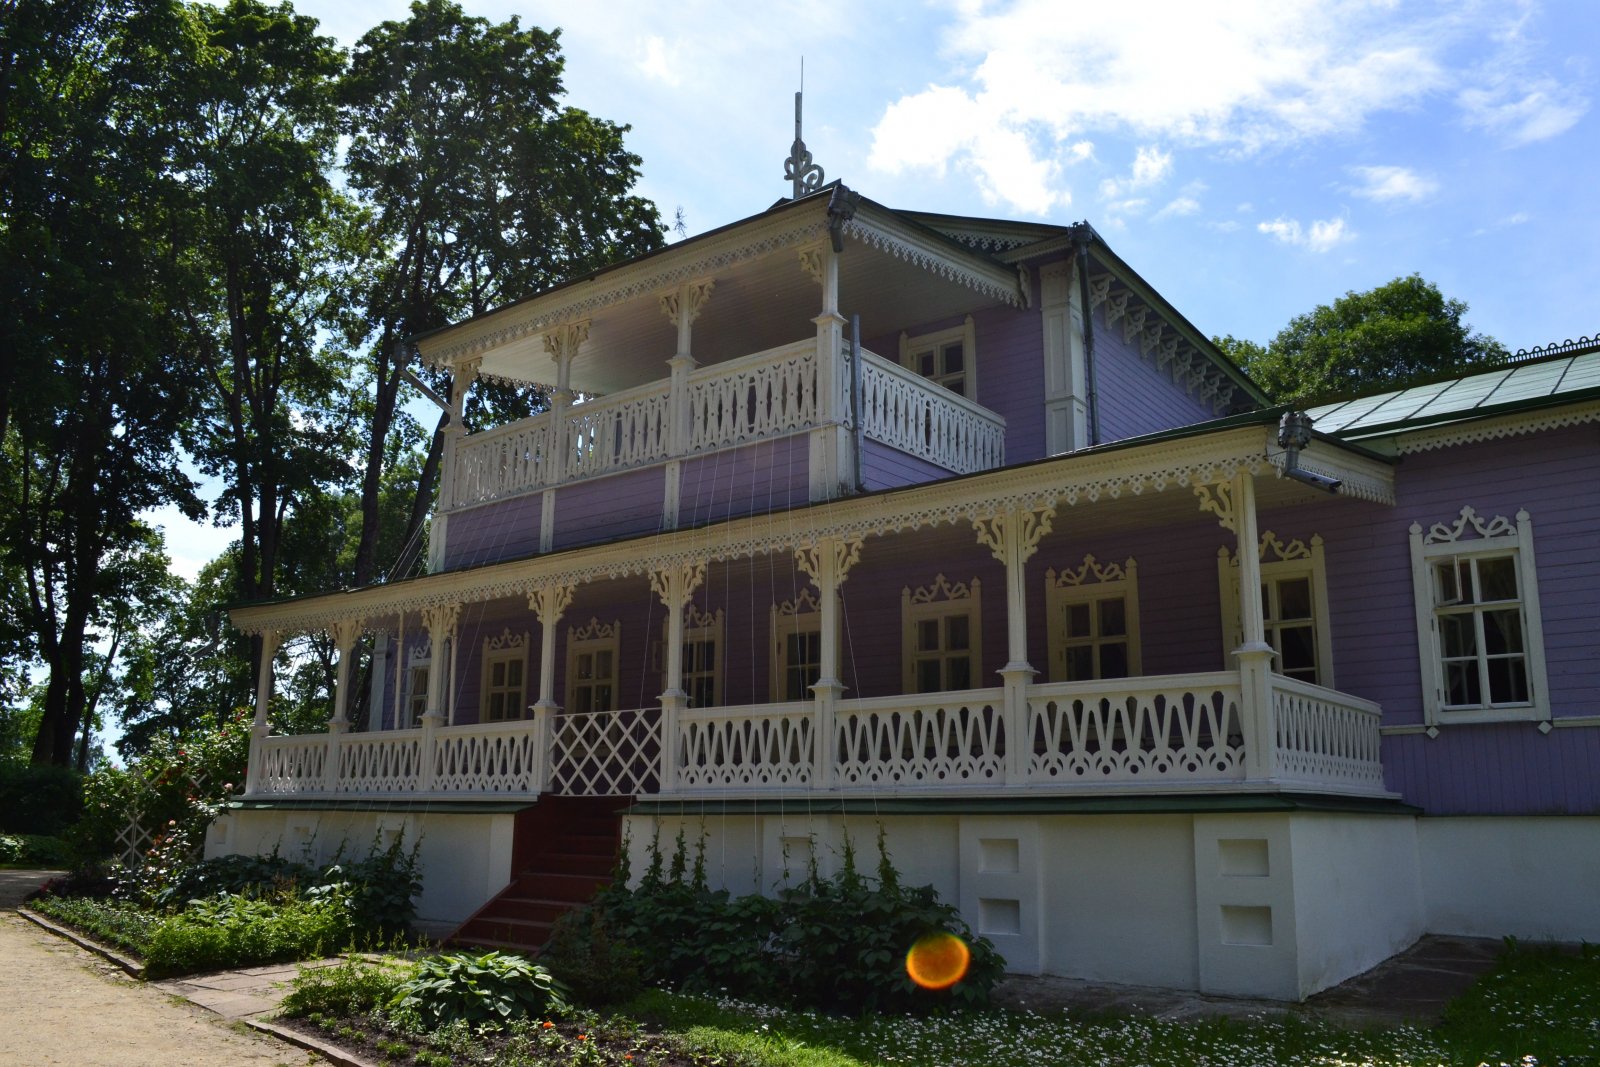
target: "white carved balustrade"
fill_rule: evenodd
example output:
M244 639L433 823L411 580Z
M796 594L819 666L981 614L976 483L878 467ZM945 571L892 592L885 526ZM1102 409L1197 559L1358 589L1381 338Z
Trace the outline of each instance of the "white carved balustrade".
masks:
M862 419L865 436L962 475L1004 466L1005 420L970 400L934 384L919 375L865 349L862 353Z
M1340 692L1282 676L1272 676L1272 692L1277 778L1284 782L1366 793L1381 792L1384 785L1379 753L1381 709L1375 704Z
M452 499L447 506L462 507L487 502L544 487L549 481L551 419L547 413L463 438L457 444L455 452L455 472L452 484Z
M1218 782L1242 782L1245 775L1245 735L1239 680L1236 671L1205 674L1161 676L1099 681L1043 684L1030 687L1024 748L1029 754L1026 773L1029 782L1054 786Z
M256 792L268 794L289 794L319 791L323 783L327 749L327 734L266 736L258 742L255 757L259 765L251 776Z
M853 700L840 703L836 716L837 761L835 771L840 788L886 785L914 787L996 785L1005 783L1005 744L1003 689L996 688L959 692Z
M535 720L487 723L438 730L433 756L434 764L433 791L438 793L489 794L537 794L544 788L540 778L540 731Z
M817 395L816 342L807 340L697 370L689 376L690 435L688 445L689 452L714 450L814 426L818 412Z
M335 783L337 792L357 794L393 794L417 791L422 763L422 729L347 734L339 747L339 772Z
M815 759L815 705L807 702L688 710L680 712L677 728L676 788L684 790L752 789L810 786Z
M584 478L662 461L670 457L670 416L668 382L658 381L644 386L583 402L568 409L568 439L567 478Z

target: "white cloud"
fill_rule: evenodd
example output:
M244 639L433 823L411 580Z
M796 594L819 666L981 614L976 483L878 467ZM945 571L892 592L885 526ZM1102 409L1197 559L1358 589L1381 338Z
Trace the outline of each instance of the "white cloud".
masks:
M1197 213L1201 207L1199 201L1189 196L1180 196L1167 204L1154 215L1152 219L1159 220L1170 217L1185 216Z
M1114 19L1066 17L1058 0L1020 0L1006 5L959 4L945 33L944 68L961 73L891 103L874 129L869 164L890 171L906 164L939 172L953 161L967 162L986 175L988 193L1006 198L1002 185L982 162L981 146L986 137L1010 136L1009 149L1034 166L1025 188L1029 210L1063 192L1036 182L1059 177L1071 146L1098 132L1144 141L1131 176L1101 194L1108 199L1161 182L1173 169L1172 151L1202 146L1246 154L1359 131L1375 113L1415 108L1433 98L1455 102L1472 122L1518 142L1556 134L1576 123L1588 101L1550 81L1531 56L1511 52L1520 25L1494 5L1404 7L1388 0L1235 0L1223 6L1183 0L1134 0ZM914 137L907 123L934 102L957 134L937 135L909 157L893 150ZM1486 51L1501 59L1485 63Z
M1350 166L1349 171L1360 180L1361 184L1348 190L1354 195L1380 202L1403 200L1415 202L1426 199L1439 190L1439 183L1434 179L1420 175L1408 168L1390 165Z
M1304 228L1298 220L1280 216L1276 220L1259 222L1256 229L1282 243L1303 248L1315 253L1324 253L1339 245L1354 239L1355 233L1348 229L1343 218L1312 221L1310 228Z
M679 49L671 46L660 36L650 35L640 42L638 68L646 77L663 83L669 86L676 86L680 84L679 65Z

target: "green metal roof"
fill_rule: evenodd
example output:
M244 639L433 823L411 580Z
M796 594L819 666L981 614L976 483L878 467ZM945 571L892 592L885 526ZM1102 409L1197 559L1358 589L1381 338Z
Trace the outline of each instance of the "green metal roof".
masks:
M1587 350L1534 361L1510 364L1452 379L1308 408L1318 432L1346 438L1358 438L1508 413L1523 409L1600 397L1600 342Z

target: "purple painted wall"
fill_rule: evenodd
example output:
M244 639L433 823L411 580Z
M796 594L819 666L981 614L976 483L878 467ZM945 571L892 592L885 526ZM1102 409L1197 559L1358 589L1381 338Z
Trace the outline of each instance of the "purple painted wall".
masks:
M804 505L809 499L809 437L804 432L685 460L681 468L679 525L688 526Z
M1103 303L1094 318L1095 381L1099 414L1100 438L1105 443L1216 418L1210 405L1193 396L1157 367L1154 357L1144 357L1137 338L1125 342L1121 320L1109 327L1105 321L1105 307Z
M903 452L881 442L869 439L863 441L862 478L864 488L868 491L904 487L950 477L951 472L938 465Z
M448 517L443 569L452 570L533 555L539 548L540 495L536 493L478 506L454 514Z
M665 466L659 465L583 481L559 488L556 492L552 547L557 550L655 532L662 529L662 513L665 490Z

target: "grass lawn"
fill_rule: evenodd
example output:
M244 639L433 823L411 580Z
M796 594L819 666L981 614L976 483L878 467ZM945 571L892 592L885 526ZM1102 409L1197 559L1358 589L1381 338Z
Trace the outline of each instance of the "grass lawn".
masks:
M404 1044L378 1032L369 1018L317 1019L323 1031L346 1039L365 1031L369 1050L388 1040L387 1062L442 1067L446 1064L491 1063L509 1067L564 1064L625 1067L686 1064L708 1067L990 1067L1093 1064L1120 1067L1241 1067L1291 1065L1319 1067L1472 1067L1479 1064L1543 1067L1600 1066L1600 951L1590 948L1577 955L1516 949L1452 1006L1443 1025L1433 1031L1411 1027L1354 1031L1304 1019L1165 1023L1137 1017L1098 1018L1004 1011L919 1017L842 1018L815 1012L788 1011L738 1000L650 991L624 1006L615 1019L526 1023L534 1039L478 1041L458 1032L431 1041L414 1035ZM606 1033L625 1035L615 1042L603 1039Z

